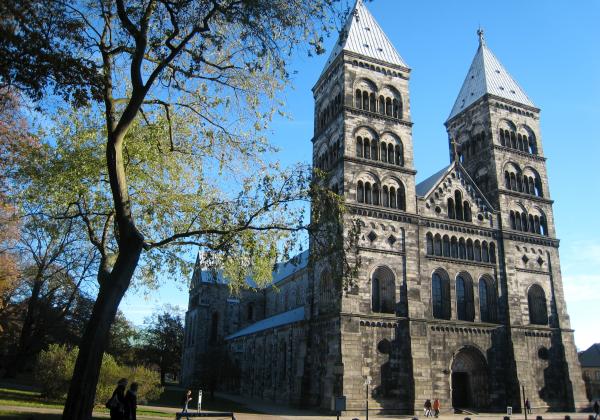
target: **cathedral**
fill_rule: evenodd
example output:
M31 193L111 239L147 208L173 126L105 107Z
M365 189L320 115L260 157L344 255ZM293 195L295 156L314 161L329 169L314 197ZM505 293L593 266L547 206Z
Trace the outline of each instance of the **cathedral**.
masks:
M190 285L181 380L187 387L206 383L206 374L227 364L235 374L219 381L218 387L238 394L277 403L331 410L334 397L345 396L347 411L363 410L367 399L370 410L411 413L422 408L424 400L438 398L443 407L482 412L520 410L526 398L539 410L576 410L586 405L585 392L563 291L559 254L540 126L540 111L491 51L480 29L478 48L446 123L450 163L417 185L415 175L409 91L410 69L361 0L357 1L313 89L315 107L313 146L313 165L327 173L327 185L345 198L348 219L359 220L360 233L357 246L361 262L355 288L336 287L325 264L308 264L309 251L275 267L272 283L266 288L252 288L232 297L225 277L206 271L197 263ZM215 362L215 350L223 357Z

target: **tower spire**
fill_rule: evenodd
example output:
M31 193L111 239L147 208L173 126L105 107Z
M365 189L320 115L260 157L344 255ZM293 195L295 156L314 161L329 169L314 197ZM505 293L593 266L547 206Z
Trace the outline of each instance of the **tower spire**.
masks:
M485 45L484 31L480 24L477 33L479 40L479 45L481 46Z

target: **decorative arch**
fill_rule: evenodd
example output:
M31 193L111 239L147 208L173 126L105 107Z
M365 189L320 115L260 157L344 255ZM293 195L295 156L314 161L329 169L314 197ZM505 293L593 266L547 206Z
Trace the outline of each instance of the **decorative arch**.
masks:
M432 290L431 294L432 312L433 317L439 319L445 319L449 320L451 316L450 293L450 283L448 275L446 271L440 268L432 273Z
M488 367L486 359L482 351L473 345L461 347L455 354L452 359L451 368L451 374L452 404L454 409L465 408L471 408L479 410L487 407L489 403L488 382Z
M474 308L473 285L472 277L466 272L460 272L456 277L455 286L457 314L457 318L460 320L474 322Z
M389 267L385 266L380 266L375 269L371 277L372 295L371 293L372 303L372 312L395 314L396 298L395 275Z
M496 323L497 318L497 297L495 283L491 277L484 275L479 279L479 298L480 318L482 322Z
M537 284L532 284L527 292L528 300L528 308L530 324L541 325L548 325L548 313L546 296L542 287Z

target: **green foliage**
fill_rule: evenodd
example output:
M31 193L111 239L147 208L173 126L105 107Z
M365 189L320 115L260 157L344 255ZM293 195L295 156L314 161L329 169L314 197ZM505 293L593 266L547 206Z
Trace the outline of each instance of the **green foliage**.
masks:
M130 383L135 381L139 383L138 400L142 402L158 398L162 391L159 374L144 367L139 366L133 367L120 366L111 355L105 354L102 361L99 379L96 390L96 404L103 404L110 398L118 380L123 377L128 379ZM78 352L77 348L70 349L63 345L51 344L47 350L41 352L38 361L35 372L35 377L42 390L42 394L48 398L64 398L67 392Z
M69 350L66 346L53 344L47 350L40 353L35 372L36 380L41 386L43 395L49 398L56 398L64 396L68 387L72 370L74 366L77 355L77 350Z

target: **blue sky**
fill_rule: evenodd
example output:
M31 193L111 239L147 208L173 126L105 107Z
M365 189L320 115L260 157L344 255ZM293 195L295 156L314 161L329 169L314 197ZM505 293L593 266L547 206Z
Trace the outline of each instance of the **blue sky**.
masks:
M600 339L595 317L600 315L597 305L600 301L600 224L592 215L600 205L597 182L599 177L600 134L596 124L600 117L600 2L530 1L435 1L423 2L391 0L374 0L366 5L411 69L410 99L413 124L414 158L419 182L448 163L447 137L443 124L449 113L478 46L476 31L480 25L484 28L487 45L541 111L541 138L547 160L551 197L554 201L555 219L560 246L564 290L578 349L584 349ZM290 69L294 74L293 83L284 94L291 119L277 119L272 125L272 141L281 148L279 159L285 164L311 160L311 140L313 129L313 102L311 88L318 77L337 36L333 35L326 42L327 54L311 58L302 53L293 58ZM187 304L186 279L165 280L163 287L144 296L141 292L130 291L120 307L137 325L157 307L167 303L185 308Z

